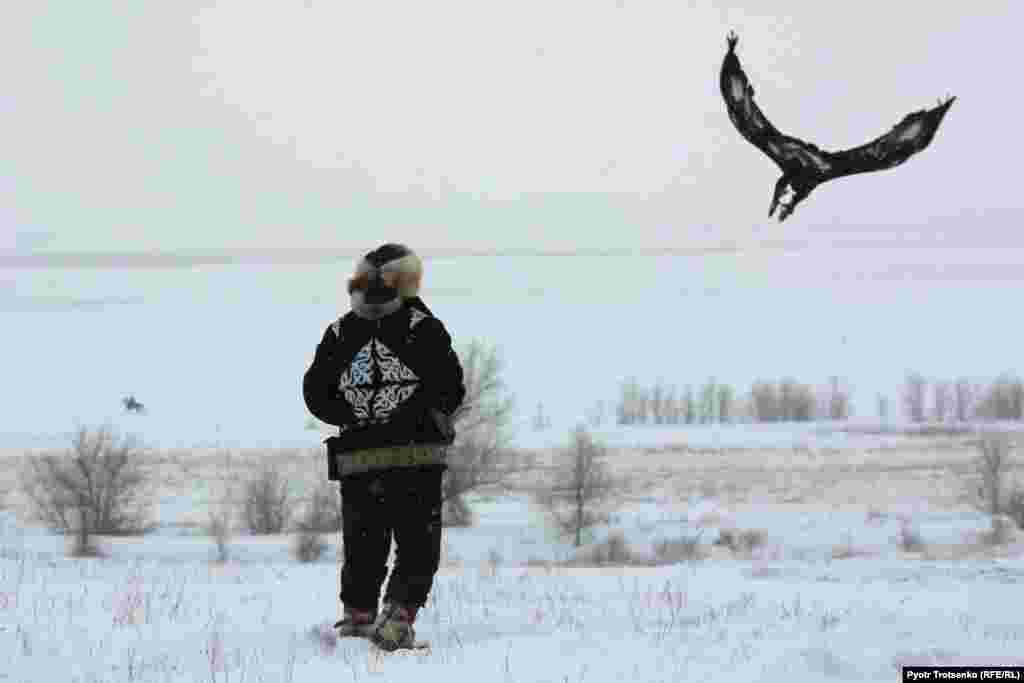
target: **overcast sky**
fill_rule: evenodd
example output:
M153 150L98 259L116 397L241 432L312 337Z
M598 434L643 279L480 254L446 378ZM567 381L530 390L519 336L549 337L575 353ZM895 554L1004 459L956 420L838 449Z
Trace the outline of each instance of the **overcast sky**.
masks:
M1018 50L1024 11L1020 2L732 2L729 11L702 0L354 2L331 0L233 0L217 2L34 1L5 5L0 218L1 249L65 251L368 247L385 240L405 241L422 249L685 247L695 243L821 237L845 231L877 238L884 227L919 226L966 212L974 216L959 240L1010 239L1020 228L1021 95ZM780 129L831 150L854 146L885 132L906 114L951 93L959 97L929 148L895 170L834 181L817 189L782 226L766 216L778 168L732 129L717 87L727 30L740 34L738 53L764 111Z

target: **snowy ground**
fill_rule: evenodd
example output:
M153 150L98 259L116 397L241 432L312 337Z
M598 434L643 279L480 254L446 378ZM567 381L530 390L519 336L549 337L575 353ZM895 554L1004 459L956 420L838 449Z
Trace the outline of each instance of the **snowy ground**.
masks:
M245 459L171 457L151 470L159 479L158 531L143 538L102 538L108 559L68 559L64 539L24 522L9 466L0 479L7 491L0 556L0 676L5 681L453 681L567 681L898 680L900 664L1024 664L1024 629L1018 601L1024 587L1024 547L1019 538L995 549L975 543L989 521L957 502L957 483L971 453L949 442L839 449L827 447L685 451L672 444L615 450L608 460L625 484L614 518L589 539L598 543L620 529L637 557L650 558L655 542L699 535L704 559L664 566L572 567L558 564L574 554L553 536L527 494L528 483L474 497L475 527L446 530L444 565L417 634L434 642L431 654L376 660L365 642L334 640L330 626L337 616L337 536L324 536L329 546L321 561L302 565L290 557L290 536L235 536L227 565L210 564L216 547L195 528L225 474L236 480ZM764 530L764 543L749 553L735 553L713 543L723 528ZM296 479L300 493L322 476L317 453L282 459L281 468ZM909 529L925 543L911 553L899 542Z

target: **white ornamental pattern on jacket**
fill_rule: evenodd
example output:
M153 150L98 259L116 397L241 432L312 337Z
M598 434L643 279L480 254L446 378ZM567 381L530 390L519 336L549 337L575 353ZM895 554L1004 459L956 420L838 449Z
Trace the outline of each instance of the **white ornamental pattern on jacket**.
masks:
M356 418L361 421L371 419L371 405L375 421L385 421L414 393L420 378L388 348L377 339L370 339L355 356L349 367L340 377L339 390L351 407ZM380 372L380 385L374 385L374 369Z

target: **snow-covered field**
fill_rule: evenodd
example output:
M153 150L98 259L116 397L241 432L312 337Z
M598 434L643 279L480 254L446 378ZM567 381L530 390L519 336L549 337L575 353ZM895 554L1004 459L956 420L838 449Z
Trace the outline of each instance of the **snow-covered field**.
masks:
M217 550L196 526L221 483L219 477L240 480L245 472L245 455L237 454L230 466L219 456L176 456L149 465L157 482L159 530L142 538L101 538L106 559L68 559L63 538L27 523L11 476L17 459L5 458L3 477L7 508L0 552L0 675L5 681L483 681L898 680L900 665L907 664L1024 664L1024 623L1020 620L1019 597L1024 589L1024 545L1017 538L994 548L977 542L990 523L958 502L958 483L972 453L951 440L876 447L875 449L819 447L689 450L667 444L666 447L613 447L608 461L623 487L610 523L587 539L596 545L621 530L637 560L626 567L569 561L574 550L554 536L528 494L529 478L508 489L483 491L471 500L478 522L470 528L445 530L445 560L417 634L434 642L429 655L372 657L366 642L335 640L331 626L338 613L337 535L323 537L329 546L320 561L302 565L291 557L291 536L234 536L227 565L212 564ZM279 462L300 495L324 475L317 452L299 453ZM699 537L700 558L659 567L650 562L657 541ZM743 553L715 544L723 528L763 530L762 544ZM901 544L909 532L923 543L913 548ZM586 546L575 558L592 557L597 545ZM543 472L546 452L537 453L536 472ZM636 434L620 434L620 442L636 443Z

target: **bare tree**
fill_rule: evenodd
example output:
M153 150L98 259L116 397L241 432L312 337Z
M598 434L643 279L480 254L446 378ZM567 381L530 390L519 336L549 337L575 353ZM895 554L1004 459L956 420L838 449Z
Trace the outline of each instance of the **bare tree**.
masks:
M888 421L889 413L889 401L888 397L881 393L876 394L876 404L877 412L880 422L885 423Z
M297 525L299 533L293 538L292 554L298 561L306 563L318 560L327 547L320 534L340 531L342 527L340 497L340 488L336 483L328 481L320 481L312 493L310 501Z
M1018 379L1014 377L1008 381L1008 411L1009 419L1020 421L1024 418L1024 384Z
M684 399L683 400L683 413L686 424L694 424L696 420L696 413L695 400L692 386L687 385Z
M214 488L212 479L205 481L206 495L205 503L207 512L205 527L207 534L213 538L217 548L217 557L215 561L222 564L229 559L231 542L234 530L234 520L236 508L235 488L231 481L231 475L234 469L230 450L224 450L222 454L223 458L219 464L220 474L219 479L220 485Z
M551 485L538 494L541 504L547 509L550 516L561 533L572 538L576 547L582 545L583 531L597 524L608 521L608 514L602 508L613 492L612 480L602 459L607 451L594 441L590 434L582 427L578 427L572 434L570 446L560 454Z
M668 387L665 398L666 414L666 422L670 424L676 425L680 423L681 411L677 394L677 387L673 384Z
M785 378L777 382L758 380L752 386L749 400L751 418L756 422L793 421L808 421L814 419L818 412L817 399L814 389L808 385L801 384L790 378Z
M925 394L926 380L920 373L914 372L909 372L906 377L904 389L904 396L905 406L908 418L914 423L920 423L924 422L925 416Z
M754 382L751 391L751 399L752 417L755 422L772 422L780 419L779 400L774 383L759 380Z
M941 423L946 421L950 414L953 405L952 384L947 380L936 380L933 384L933 419L937 422Z
M217 547L217 562L224 563L229 559L229 549L232 536L232 505L228 502L217 502L209 501L207 509L207 533L212 536Z
M140 466L139 451L134 439L128 438L119 442L110 428L104 427L91 434L85 427L78 429L73 441L71 450L61 455L26 456L23 469L19 473L23 490L29 499L33 516L49 528L63 534L76 531L78 540L77 551L86 552L91 546L89 538L92 534L121 535L144 534L157 526L146 523L149 500L140 501L140 497L146 492L147 478Z
M715 397L717 409L717 417L719 422L728 422L732 419L734 407L734 391L732 387L728 385L721 384L716 386L716 395Z
M244 520L249 531L256 534L272 534L281 533L287 524L291 513L291 503L288 492L288 483L269 465L265 465L254 478L246 484L243 504Z
M969 380L962 378L957 380L954 386L954 413L956 421L962 423L966 422L971 418L974 408L973 387Z
M650 393L651 413L655 424L660 425L664 423L666 414L665 405L665 391L661 379L659 378Z
M531 426L534 431L543 431L551 427L551 421L546 413L542 402L538 402L536 411L531 420Z
M716 395L717 393L716 382L714 378L710 378L701 390L699 411L700 421L702 424L714 422L716 417Z
M792 421L798 419L797 415L798 393L798 386L795 380L786 378L779 382L778 398L779 397L780 417L782 421Z
M638 401L637 403L639 411L637 419L640 424L647 424L651 413L650 389L642 386L639 390Z
M469 522L469 510L463 498L466 493L483 486L501 483L511 474L522 469L509 447L511 437L510 433L514 402L502 378L504 363L496 349L476 340L458 350L463 369L466 395L462 404L452 416L456 431L456 440L448 449L447 462L448 468L443 479L442 492L444 525L464 525Z
M786 378L779 381L778 398L780 418L784 421L811 421L817 416L817 399L811 386L799 383L795 379Z
M586 419L589 425L593 428L598 428L602 426L606 417L606 408L605 401L601 400L597 400L586 412Z
M983 436L977 443L980 453L975 462L974 476L968 480L968 492L973 506L992 516L1004 514L1004 502L1007 495L1012 493L1008 477L1011 466L1010 459L1010 444L1008 435L1001 433L994 433Z
M636 424L639 420L641 412L641 393L639 385L635 378L631 377L623 382L620 387L620 401L617 410L617 421L619 425L625 425Z
M826 413L831 420L844 420L850 418L850 390L848 385L838 377L834 376L829 378Z
M992 384L984 394L978 408L978 412L981 417L998 420L1021 420L1024 416L1024 385L1010 373L1004 373Z

